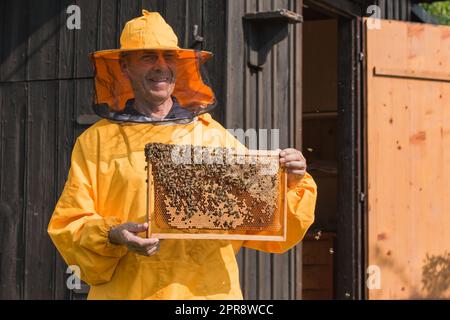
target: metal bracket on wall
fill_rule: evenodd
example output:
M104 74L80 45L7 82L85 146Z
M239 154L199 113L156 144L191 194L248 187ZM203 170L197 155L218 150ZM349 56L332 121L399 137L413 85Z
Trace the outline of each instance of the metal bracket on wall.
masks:
M285 39L288 35L288 25L291 24L303 22L303 18L300 14L284 9L280 9L275 11L248 13L243 16L244 34L245 40L247 47L247 62L250 67L258 70L262 70L267 58L268 53L270 52L274 45Z
M393 68L374 67L373 72L374 76L411 79L420 80L438 81L445 82L450 82L450 72L441 72L422 70L413 70Z
M191 49L194 49L198 44L202 44L204 41L204 37L199 34L199 24L198 26L197 24L193 26L193 32L192 34L193 42L190 46Z

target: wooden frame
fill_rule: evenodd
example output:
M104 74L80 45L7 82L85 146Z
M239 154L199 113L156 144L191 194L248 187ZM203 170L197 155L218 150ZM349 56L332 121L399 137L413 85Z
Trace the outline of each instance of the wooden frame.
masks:
M367 188L365 180L365 160L364 119L365 115L364 102L364 49L363 26L361 16L363 7L347 1L334 2L326 0L307 0L306 4L315 10L322 11L338 19L338 111L337 116L338 134L338 190L344 190L338 196L335 262L335 275L334 279L335 293L335 299L362 299L366 296L365 283L365 267L366 263L365 250L365 216L367 211L365 197Z
M174 233L152 232L152 216L154 208L154 193L151 191L154 190L154 183L151 172L152 172L152 166L149 160L147 163L147 219L149 226L146 232L146 238L152 237L162 239L201 239L236 240L245 240L260 241L286 241L287 229L287 173L285 169L281 169L281 181L280 183L282 188L280 196L280 201L282 205L282 211L281 215L282 225L282 234L280 235L237 234L215 233ZM279 155L279 151L265 150L248 150L244 153L236 153L236 155L243 155L248 156L259 155L266 155L268 156Z
M336 271L335 283L336 289L335 293L337 299L361 299L365 297L365 274L364 231L363 227L364 223L365 186L364 177L365 164L363 154L364 147L363 132L363 118L364 110L362 84L362 79L364 56L362 44L362 21L360 17L339 17L339 45L339 60L338 65L339 89L338 132L342 132L338 138L338 190L346 190L338 195L338 223L336 245Z
M390 68L377 67L375 66L373 70L374 75L379 76L389 77L396 78L404 78L420 80L428 80L437 81L450 82L450 73L439 72L435 72L419 71L411 69L411 70L406 69Z

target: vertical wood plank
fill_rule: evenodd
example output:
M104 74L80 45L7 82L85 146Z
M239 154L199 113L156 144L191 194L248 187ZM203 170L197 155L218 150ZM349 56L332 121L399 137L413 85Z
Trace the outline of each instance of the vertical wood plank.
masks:
M117 20L117 4L118 0L100 0L99 25L99 41L97 50L104 50L108 49L119 48L120 46L119 42L121 30L118 29Z
M274 56L273 86L275 87L274 96L274 106L273 114L278 116L273 119L273 128L280 128L280 148L293 147L289 138L289 127L285 124L289 124L289 118L293 116L289 113L290 105L289 95L292 90L293 84L290 80L290 75L293 70L289 64L290 51L289 42L289 36L273 47ZM292 298L290 295L290 284L292 271L290 267L291 253L288 252L281 255L276 253L273 257L273 269L272 271L274 280L273 287L273 298L286 300ZM274 3L274 8L284 8L289 9L289 0L276 0ZM288 26L292 33L292 26Z
M393 3L394 8L393 10L394 14L393 17L395 20L399 20L400 18L400 4L401 0L395 0Z
M141 1L131 0L118 0L119 2L119 13L118 11L119 28L117 29L119 37L120 37L120 33L125 25L129 20L133 19L142 15L142 6Z
M393 2L396 0L392 1L393 0L386 2L386 19L393 19L394 15L394 7Z
M13 81L24 80L26 77L27 41L28 33L28 13L22 10L27 7L28 1L24 0L19 1L2 1L2 12L6 13L2 18L1 23L3 27L2 36L1 35L2 46L0 52L0 62L1 66L0 75L0 81Z
M355 256L358 263L355 265L356 279L357 284L355 297L358 299L366 299L366 276L365 240L366 229L365 228L366 219L365 215L366 211L366 201L361 201L361 194L367 194L367 187L365 177L366 162L364 162L364 157L365 149L363 137L364 136L365 116L364 90L365 86L363 79L366 71L364 61L355 62L355 85L354 98L356 139L355 144L356 153L355 157L356 167L356 194L359 195L359 201L356 200L355 207L356 214L355 219L355 230L354 239L356 252ZM363 20L358 17L354 21L355 29L354 39L355 47L355 53L358 57L359 53L364 52L364 31Z
M28 73L28 79L32 80L37 79L54 79L57 74L57 60L55 64L55 55L58 42L59 20L55 18L54 11L58 6L55 0L42 1L44 2L28 1L29 6L28 9L30 13L28 31L28 51L27 55ZM17 23L23 19L20 19L14 23Z
M293 42L293 62L294 66L293 85L293 104L291 108L292 112L292 118L293 123L290 124L293 132L293 140L295 148L303 151L302 124L303 96L303 92L302 88L303 84L302 78L303 72L303 23L294 25ZM301 242L295 249L294 254L295 277L294 278L294 294L293 299L302 300L302 282L303 270L302 266L303 262L302 256L303 250L303 246ZM302 15L303 15L303 0L293 0L294 11Z
M378 3L378 4L380 8L381 13L381 17L382 19L386 19L387 18L386 13L386 0L379 0Z
M302 128L303 96L303 25L304 23L295 24L294 31L294 63L295 67L294 80L294 95L293 118L294 144L297 149L302 149ZM295 8L295 12L299 13L303 15L303 0L294 0Z
M406 9L405 10L406 12L403 20L407 21L411 21L412 7L412 3L409 1L404 1L406 2L404 6L405 6Z
M406 18L408 14L407 10L408 8L408 4L412 3L409 1L403 0L399 0L399 16L398 20L403 21L407 21L407 19Z
M168 1L166 5L166 11L164 15L166 21L173 29L178 38L178 42L180 47L186 47L187 43L186 34L187 31L186 28L188 21L187 15L190 1L195 1L193 0L178 0L174 1Z
M225 111L226 107L225 102L226 72L226 59L227 45L226 41L219 41L223 38L217 35L226 35L226 11L227 1L223 0L213 1L209 1L205 0L203 4L204 19L203 24L203 33L201 34L204 38L204 49L213 52L214 55L212 59L205 64L210 83L215 93L218 105L212 113L212 117L223 125L225 125ZM237 79L240 75L233 75L233 80Z
M81 30L76 31L75 36L75 50L76 54L75 63L75 77L89 77L93 75L93 70L91 62L88 56L90 52L96 51L99 45L98 40L98 28L99 20L100 0L77 0L76 3L80 8L81 12Z
M257 252L258 279L258 286L257 299L263 300L267 300L271 299L272 293L272 283L270 275L272 271L271 268L271 254L266 253L262 252Z
M267 57L267 59L263 69L256 73L256 84L258 93L256 97L257 109L257 116L258 128L265 129L278 128L272 118L277 116L278 108L279 107L277 99L278 92L277 81L277 49L278 45L275 45ZM269 11L273 10L273 4L271 0L258 0L258 11ZM257 146L260 148L266 148L269 146ZM280 8L279 4L277 1L277 7ZM286 87L282 90L285 91Z
M200 42L196 42L193 35L194 25L197 25L198 29L198 35L205 37L204 36L206 28L211 29L215 26L211 25L206 25L204 19L204 6L207 4L202 0L188 0L186 4L186 11L184 35L184 47L189 48L198 49L200 50L205 48L205 43ZM218 18L216 14L216 19Z
M256 72L250 71L249 68L245 67L244 79L244 120L242 128L246 130L250 128L254 129L258 129L258 113L257 97L259 93L258 88ZM245 280L245 285L243 289L244 299L257 299L257 288L258 284L257 273L257 253L253 250L244 248L244 264L243 269ZM256 12L257 8L257 0L246 0L244 13L249 12ZM244 65L246 67L246 61Z
M289 36L275 46L273 50L275 54L274 61L273 85L275 89L274 94L274 105L275 109L273 110L274 118L272 124L275 128L280 128L280 148L282 149L293 146L289 140L289 128L287 125L292 115L289 112L289 105L290 103L289 96L292 90L293 85L290 81L290 76L293 71L290 67L289 62L290 53L289 40ZM276 7L281 8L288 8L288 0L276 0ZM290 33L293 31L290 25Z
M287 122L288 145L300 150L302 150L301 147L296 145L295 134L295 123L296 119L295 106L295 98L297 89L296 86L296 78L298 70L296 63L296 43L298 40L296 36L297 34L297 25L295 24L290 27L288 38L288 67L290 71L289 74L288 112L289 116ZM297 282L301 277L301 270L297 270L297 262L298 250L301 250L301 242L289 251L289 279L288 281L289 291L288 295L290 300L296 299L297 286ZM288 9L303 15L302 11L297 11L295 0L288 0L287 5ZM299 275L297 271L300 271Z
M161 13L159 14L163 14L165 9L165 1L163 0L142 0L142 9L145 9L149 11L155 11Z
M258 104L257 106L259 92L258 88L257 77L257 72L247 67L243 70L245 70L245 82L244 86L245 90L244 95L244 119L243 128L247 129L251 128L256 130L259 129L258 124ZM256 12L258 9L256 0L246 0L246 4L245 13L252 12ZM243 65L247 66L247 61L245 60Z
M0 50L0 82L1 82L3 78L2 79L3 72L2 74L3 65L2 63L6 56L6 51ZM7 12L5 11L6 9L5 2L0 2L0 12ZM5 28L4 23L0 23L0 35L3 35L5 31L4 30ZM3 44L3 37L0 37L0 48L4 48L7 46Z
M51 115L55 116L55 82L43 81L41 82L30 82L27 105L26 150L26 156L25 160L26 172L24 191L27 199L24 210L25 224L25 260L24 293L24 299L49 299L54 297L54 260L55 250L46 232L46 228L54 206L54 185L52 185L54 174L54 139L55 135L54 126L55 122ZM55 11L59 8L54 0L41 4L29 2L28 10L32 13L29 20L27 62L27 80L54 79L58 73L58 62L55 58L58 46L59 18ZM52 271L42 275L42 270L50 270Z
M279 129L273 120L278 107L276 99L276 66L275 61L277 54L270 52L268 56L263 70L256 73L256 84L258 92L254 98L256 100L257 112L257 124L258 129ZM273 254L255 251L256 258L257 276L258 286L252 289L256 291L256 299L267 300L272 299L274 288L279 280L277 276L273 272ZM273 10L273 3L269 0L258 0L257 11L268 11ZM259 136L258 148L267 149L269 145L262 146Z
M266 129L269 134L269 129L278 129L273 120L277 111L277 106L275 88L276 79L275 78L276 67L274 62L277 55L270 52L268 56L263 70L259 72L255 73L256 77L256 84L257 92L253 99L255 99L257 112L256 116L257 125L254 129ZM258 286L252 290L255 290L258 299L271 299L273 295L274 280L272 254L256 251L256 258L257 276ZM273 9L271 1L258 1L257 11L269 11ZM258 139L258 148L266 149L272 146L268 145L261 145L261 136ZM250 91L248 94L252 94Z
M356 182L353 176L356 168L355 146L356 142L355 113L355 65L356 61L355 52L355 21L339 17L338 24L338 89L341 94L338 97L338 107L337 132L343 133L338 136L338 189L348 191L339 195L338 203L337 232L336 250L337 260L336 272L337 276L336 285L336 299L357 299L359 276L356 272L356 229Z
M58 81L56 116L56 130L57 134L56 141L56 152L55 175L55 195L54 202L56 203L60 196L65 184L70 166L70 160L73 146L74 124L73 120L75 84L76 80L72 81ZM55 291L54 295L55 299L70 299L70 293L66 286L67 272L66 274L67 266L60 254L56 251L55 264Z
M55 158L56 156L54 183L54 196L53 203L56 203L63 189L67 176L70 164L73 137L73 128L74 124L72 120L73 114L73 101L74 99L75 81L57 81L55 117L56 143ZM68 6L73 2L69 0L60 1L62 8L59 14L59 29L58 64L58 78L71 78L75 77L76 56L75 39L76 34L83 30L69 30L66 26L66 21L68 16L66 12ZM54 262L53 271L54 275L53 280L54 291L53 298L58 300L65 299L70 299L70 293L66 285L67 273L66 275L67 266L58 251L53 247Z
M72 4L72 0L62 0L61 3L61 10L59 14L59 30L58 28L59 45L57 53L58 61L58 69L57 78L70 78L75 77L75 60L76 56L75 43L75 38L76 34L82 32L81 30L70 30L66 27L66 23L68 16L67 12L67 7Z
M68 78L73 76L74 42L73 31L72 33L66 32L70 30L66 27L67 16L67 8L70 3L66 0L58 3L61 7L59 14L57 17L58 33L57 32L58 46L56 49L56 56L58 57L57 72L57 77L64 77ZM53 245L53 264L52 268L53 278L53 299L61 300L64 299L69 299L69 293L66 287L65 263L56 248ZM55 179L54 184L54 196L53 203L56 203L61 189L62 188L58 182L58 177L59 159L60 155L58 151L59 147L56 145ZM56 119L58 119L60 113L60 109L64 110L64 106L61 106L60 101L56 101ZM58 123L55 124L56 135L58 138L59 132ZM60 90L59 81L58 83L57 94L59 94ZM71 123L65 128L69 129L73 128ZM62 94L67 94L64 90ZM69 142L68 147L72 146Z
M46 231L55 203L54 187L55 175L55 137L55 109L56 81L30 83L29 88L27 136L26 171L27 175L25 191L27 195L26 210L26 229L25 240L27 244L26 248L25 273L25 299L53 299L53 272L43 272L43 270L52 270L54 265L53 259L48 259L54 255L54 248Z
M245 107L245 93L244 88L245 84L244 77L246 67L244 62L245 56L244 38L242 24L242 16L245 11L245 1L226 1L227 21L226 44L227 42L226 66L227 66L225 75L226 81L225 110L225 124L227 128L243 128L243 118Z
M243 254L244 256L244 251L245 250L241 249L236 256L236 258L239 270L239 274L240 286L243 293L243 289L245 286L245 278L243 270L244 266L244 259Z
M76 119L81 115L91 115L95 114L92 107L94 94L95 94L93 80L89 79L85 79L76 81L75 90L75 103L73 117L75 131L74 135L74 139L75 139L85 130L90 126L88 125L80 125L75 123ZM76 141L74 140L73 143Z
M24 237L24 219L23 215L24 199L24 182L25 137L27 92L27 85L23 83L0 85L0 113L1 117L0 140L0 165L2 169L0 173L0 236L2 247L0 257L0 299L23 299L25 246Z

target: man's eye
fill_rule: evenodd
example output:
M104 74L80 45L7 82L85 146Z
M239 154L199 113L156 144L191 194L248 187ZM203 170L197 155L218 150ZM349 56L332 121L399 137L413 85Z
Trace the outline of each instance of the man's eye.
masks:
M156 61L157 59L157 55L145 55L140 58L144 61Z

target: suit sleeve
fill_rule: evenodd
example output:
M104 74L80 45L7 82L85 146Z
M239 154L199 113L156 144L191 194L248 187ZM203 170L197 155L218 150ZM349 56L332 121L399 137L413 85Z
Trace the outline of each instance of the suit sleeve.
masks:
M242 246L266 252L275 253L282 253L286 252L300 242L303 238L307 231L314 221L314 214L317 195L317 187L315 182L310 174L306 173L305 175L298 185L288 190L287 195L287 232L286 241L282 242L276 241L243 241Z
M309 228L314 221L314 215L317 196L317 186L312 176L307 172L302 180L295 186L288 189L286 197L287 205L287 230L286 241L282 242L276 241L232 241L233 248L236 254L242 246L262 251L273 253L284 253L293 247L301 241ZM225 142L222 145L235 148L247 149L237 139L224 129Z
M96 162L86 158L86 153L79 138L73 150L69 174L64 189L56 206L48 226L48 234L56 247L68 265L75 265L79 267L81 272L81 279L91 285L95 285L107 282L111 279L115 269L121 257L125 255L127 251L126 247L111 244L108 239L109 230L114 226L122 223L118 217L104 217L96 212L96 192L94 187L96 174Z

